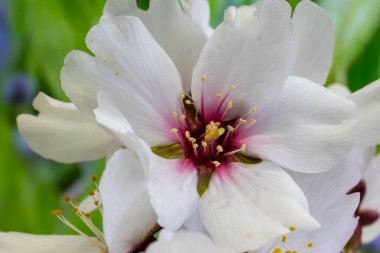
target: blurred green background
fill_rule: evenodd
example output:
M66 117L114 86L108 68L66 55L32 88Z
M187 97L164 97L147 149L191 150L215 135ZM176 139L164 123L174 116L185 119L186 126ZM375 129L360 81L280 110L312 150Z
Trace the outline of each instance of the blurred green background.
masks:
M49 214L52 209L60 208L64 210L68 218L79 224L63 201L63 196L67 194L80 200L93 186L90 181L91 175L100 175L104 161L70 165L63 165L42 159L28 148L18 133L15 124L15 117L21 113L35 113L31 106L32 99L40 90L57 99L67 100L60 87L59 74L65 55L73 49L86 50L84 40L87 32L91 26L97 23L101 15L105 0L0 0L0 165L0 231L20 231L34 233L73 233ZM346 84L353 92L380 77L380 0L315 0L333 19L336 32L336 45L333 65L327 84L337 82ZM214 28L222 21L224 9L230 5L252 4L255 0L210 0L211 14L211 24ZM138 1L140 8L147 8L147 0ZM289 0L293 8L300 1Z

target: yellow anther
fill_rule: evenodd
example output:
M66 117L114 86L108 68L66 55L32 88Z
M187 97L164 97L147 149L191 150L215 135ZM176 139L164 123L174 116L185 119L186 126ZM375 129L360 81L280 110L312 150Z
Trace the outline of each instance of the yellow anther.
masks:
M310 241L307 245L308 248L309 246L309 248L313 247L313 243L311 242Z
M245 151L247 146L245 145L247 144L242 144L240 149L242 149L240 150L244 152Z
M218 152L223 152L223 147L220 145L219 144L216 148Z
M78 201L74 201L73 204L74 206L78 206L79 204L79 202Z
M219 128L220 124L219 122L215 122L211 121L206 127L205 135L205 139L208 140L212 139L216 140L217 139L222 135L224 134L225 130L224 128Z
M255 124L256 122L256 120L255 119L251 119L250 122L250 124Z
M288 250L289 251L284 252L287 253L292 253L292 252Z
M283 235L281 240L284 244L286 242L287 238L284 234L284 237Z
M72 214L78 214L76 213L80 210L77 208L73 208L72 212L74 213Z
M252 114L256 113L256 108L255 107L250 110L250 111Z
M296 230L296 228L294 227L289 227L289 230L292 232Z
M200 78L201 81L204 82L205 82L206 78L206 75L202 75Z
M207 142L202 141L201 143L204 148L208 147L207 146Z
M283 252L282 248L277 248L273 250L273 253L282 253Z
M200 146L199 145L195 143L194 145L193 143L193 148L196 149Z
M185 120L186 116L182 114L179 118L179 119L181 122Z
M185 98L185 94L181 94L180 96L179 94L179 99L183 100Z
M185 103L188 105L192 104L191 100L185 100Z
M88 192L89 197L90 196L94 196L95 194L95 192L91 190Z
M196 141L196 139L192 137L189 137L188 140L193 143L197 142Z
M94 203L97 207L98 206L100 205L100 201L96 200L95 202L94 200Z
M244 119L243 119L239 119L239 123L242 124L244 124L248 121Z
M218 93L217 95L216 93L216 98L219 99L224 95L220 93Z
M172 112L172 117L176 118L178 114L177 112Z
M172 128L170 131L175 134L177 134L178 130L177 128Z
M191 132L187 131L185 133L186 138L189 138L190 137L190 133Z
M66 195L65 197L64 195L64 201L67 203L71 201L70 197Z
M97 182L98 179L97 176L92 176L91 180L93 181L91 182L95 182L93 183Z
M292 251L292 253L298 253L298 251Z
M212 162L215 166L216 167L220 166L220 162L218 161L214 161Z
M232 126L228 125L227 128L229 131L233 131L234 129Z
M234 85L229 86L232 88L230 89L236 89L236 86Z
M227 105L227 108L230 109L233 107L233 102L230 100Z
M63 215L63 211L59 209L55 209L57 210L52 210L51 213L53 216L59 216Z

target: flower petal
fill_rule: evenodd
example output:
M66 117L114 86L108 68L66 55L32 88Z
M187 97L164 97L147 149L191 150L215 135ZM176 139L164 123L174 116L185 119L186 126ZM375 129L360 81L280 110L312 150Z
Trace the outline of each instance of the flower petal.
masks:
M221 168L212 178L208 188L202 197L200 203L200 214L205 226L216 243L223 245L230 246L241 252L257 249L275 237L285 234L289 232L288 227L294 226L301 229L314 229L318 227L318 223L308 214L308 205L305 197L302 192L287 173L279 167L273 163L265 161L256 165L238 164L232 164L228 167Z
M188 6L187 12L194 22L203 28L203 30L208 36L209 38L213 32L213 30L209 23L210 23L210 9L209 2L206 0L189 0L187 8ZM182 0L182 6L186 6L186 2Z
M204 113L207 120L211 118L217 106L220 102L216 96L218 94L228 95L228 100L232 100L234 104L229 117L233 117L235 112L248 112L252 107L261 108L280 93L283 84L293 68L295 60L295 42L292 33L291 19L280 0L266 0L256 7L245 7L237 10L232 6L225 12L225 20L214 32L202 51L200 58L194 70L192 84L192 94L195 101ZM230 88L233 84L237 89Z
M155 39L171 58L176 65L182 77L184 91L190 92L191 77L194 66L207 39L204 23L208 18L205 13L209 11L203 0L196 0L197 4L195 7L197 15L192 13L188 16L182 10L178 0L154 0L150 1L150 6L148 10L144 11L137 8L136 1L128 0L109 0L105 6L105 17L124 16L136 16L143 22ZM195 6L191 2L189 6Z
M158 216L158 223L165 228L172 231L175 231L180 228L189 217L194 213L198 206L199 198L197 191L197 180L198 182L197 172L192 162L188 160L169 160L154 156L150 168L150 179L148 186L152 204Z
M257 253L272 253L274 249L280 248L284 251L331 253L337 253L341 251L351 237L357 225L357 218L354 218L354 214L359 203L359 194L346 195L348 191L357 184L360 179L361 174L350 155L358 157L356 153L352 153L344 160L338 166L327 172L315 174L308 174L292 172L290 173L292 177L306 195L310 208L310 212L317 221L321 224L321 228L311 231L296 231L287 235L285 240L277 239L260 249Z
M348 88L348 87L338 83L335 83L330 86L328 86L328 89L342 96L346 97L350 95L351 93L351 92Z
M165 144L171 142L174 138L170 131L175 122L170 113L178 110L180 102L178 96L182 91L180 76L174 65L167 55L154 40L140 20L134 17L118 17L111 19L104 19L90 31L87 37L87 45L97 57L92 57L83 52L77 51L72 52L67 56L61 74L62 86L67 95L80 109L91 113L97 105L97 93L102 92L108 95L135 129L136 133L152 146ZM156 138L150 139L153 134ZM151 133L147 137L146 133Z
M368 209L376 211L380 214L380 155L376 155L371 161L367 169L364 171L363 178L366 183L367 188L366 189L366 194L361 205L362 210ZM363 243L367 243L371 242L375 239L380 235L380 220L377 220L376 222L368 226L363 227L362 237Z
M20 115L17 119L18 128L21 134L31 148L43 157L64 163L70 163L98 159L103 157L112 152L118 145L114 138L110 135L96 123L94 119L81 112L72 103L66 103L53 99L40 92L33 102L34 108L39 112L39 116L25 115Z
M10 232L6 233L0 232L0 252L7 253L52 253L50 252L59 253L74 253L78 252L85 253L104 253L105 251L99 243L94 239L93 241L81 236L76 236L40 235L36 235L20 233Z
M339 163L352 147L353 122L349 121L355 114L355 105L350 101L308 80L297 77L290 77L286 82L281 95L278 100L273 102L264 110L255 115L256 123L247 131L238 137L239 141L246 144L248 153L274 162L285 168L301 172L320 172L328 170Z
M292 75L303 77L322 85L324 84L329 73L333 57L334 41L334 32L332 20L321 7L309 0L302 0L297 6L293 15L293 21L294 31L298 44L298 48L296 64L294 69Z
M349 96L347 97L357 104L358 110L357 119L357 123L355 127L356 135L357 136L356 141L358 144L367 145L377 145L380 141L380 79L366 86L365 87Z
M103 207L103 225L106 241L110 252L117 253L121 253L132 250L137 245L142 242L147 235L156 225L157 218L151 205L149 196L146 185L147 180L144 174L142 166L140 162L130 151L124 150L118 150L111 158L108 162L100 183L100 190Z
M147 249L146 253L179 253L177 252L186 253L233 253L235 252L229 249L220 247L215 245L206 235L196 233L181 231L174 235L174 236L170 241L161 239L154 243Z

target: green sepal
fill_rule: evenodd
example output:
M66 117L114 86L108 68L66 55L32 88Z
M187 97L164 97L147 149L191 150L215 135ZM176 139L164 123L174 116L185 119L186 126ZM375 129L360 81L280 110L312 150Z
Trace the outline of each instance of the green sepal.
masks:
M238 162L246 164L257 164L262 162L262 160L258 158L248 156L240 152L237 153L233 155L228 158L228 162Z
M185 152L182 147L180 143L176 143L166 146L152 147L151 149L153 153L163 158L170 159L181 159L185 158Z
M214 169L206 166L199 166L198 168L197 166L198 175L198 179L197 190L200 197L204 194L207 189L213 173L214 171Z

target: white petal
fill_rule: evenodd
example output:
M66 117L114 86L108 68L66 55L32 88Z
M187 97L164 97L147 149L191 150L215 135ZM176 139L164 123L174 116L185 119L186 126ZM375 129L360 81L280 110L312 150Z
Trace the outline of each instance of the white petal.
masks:
M174 120L170 113L178 110L179 106L178 96L182 91L180 76L174 65L167 55L154 40L142 23L136 17L120 17L112 19L104 19L90 31L87 37L87 45L97 57L92 57L83 52L77 51L72 52L67 56L61 74L62 86L65 92L80 110L91 111L97 107L97 93L102 92L108 95L111 100L116 104L122 114L127 117L137 133L151 145L161 145L172 141L173 136L170 132ZM151 133L147 137L146 133ZM150 138L155 135L154 139Z
M235 253L232 250L225 248L220 247L215 245L208 237L202 234L180 231L169 241L167 240L160 240L154 243L147 249L146 253L180 253L178 252L185 253Z
M368 167L364 172L363 177L367 187L365 196L361 205L361 210L370 209L376 211L380 214L380 156L378 155L372 159ZM380 220L377 220L376 222L368 226L363 227L363 232L362 237L363 243L367 243L371 242L377 238L380 234Z
M328 170L339 163L352 147L352 141L353 123L348 120L354 116L355 110L355 105L350 101L324 88L317 84L302 78L296 77L290 77L285 84L284 89L279 99L271 104L264 110L255 114L256 123L252 126L250 131L246 132L239 141L243 143L247 144L249 153L274 162L285 168L302 172L320 172Z
M10 232L8 233L0 233L0 252L5 253L75 253L104 253L106 252L99 243L95 240L90 240L84 237L80 236L69 236L47 235L36 235Z
M144 240L144 239L155 226L157 218L151 205L146 186L146 179L141 164L133 154L126 150L118 150L111 158L108 162L100 183L100 191L103 204L103 225L106 242L111 253L123 253L131 250Z
M359 194L354 194L348 195L346 194L351 188L357 184L360 179L360 172L355 164L351 163L350 159L346 159L335 168L327 172L315 174L305 174L292 172L291 176L304 192L309 203L311 213L321 225L321 228L311 231L296 231L287 235L286 242L282 243L280 238L270 243L257 253L272 253L274 249L280 247L285 252L286 250L302 252L335 253L339 253L343 248L351 237L357 225L357 218L353 217L359 202ZM312 247L308 247L309 242L313 244Z
M330 86L328 86L328 89L342 96L346 97L350 95L351 93L347 86L341 85L343 84L335 83Z
M199 210L197 209L184 224L184 228L188 231L189 231L206 234L206 235L210 235L209 234L207 230L204 226L200 216Z
M79 111L73 104L61 102L53 99L42 93L38 94L33 103L34 108L39 112L39 116L25 115L20 115L17 119L18 128L21 134L31 148L40 155L46 158L65 163L77 162L102 158L114 150L118 145L114 138L110 135L97 124L94 119Z
M229 117L233 117L236 111L245 113L253 107L260 109L272 99L278 95L285 80L293 68L295 60L295 43L292 34L291 18L279 0L268 0L256 7L246 7L237 10L232 6L225 12L225 21L216 29L204 48L194 71L192 83L192 94L195 101L204 112L206 119L210 119L218 104L216 93L226 95L230 91L229 99L235 103ZM236 86L236 89L231 90L232 85ZM202 92L204 99L202 104Z
M297 6L293 15L294 32L298 43L298 50L296 64L292 74L298 76L311 80L322 85L324 84L329 73L333 57L334 41L334 32L332 20L321 7L309 0L302 0Z
M207 35L204 30L205 28L204 23L206 18L206 4L199 2L195 7L197 12L186 15L182 10L177 0L154 0L150 1L150 8L146 11L139 10L136 5L136 1L130 0L108 0L105 9L105 17L120 16L136 16L143 22L155 39L171 58L176 65L181 74L184 88L186 92L190 92L191 77L193 68L203 47L207 40ZM202 1L207 2L203 0L198 0L195 2ZM189 4L193 7L193 2Z
M150 172L150 179L148 186L152 204L158 216L158 223L165 228L172 231L175 231L180 228L189 217L194 213L198 206L199 198L197 191L197 180L198 182L197 172L192 162L188 160L171 160L158 157L154 157L151 163Z
M354 93L351 96L347 97L357 104L358 110L356 129L357 143L365 145L375 145L380 143L380 80L377 80L358 91Z
M195 23L202 27L205 33L209 36L212 34L213 30L209 23L210 23L210 9L209 2L206 0L189 0L188 3L189 8L188 9L188 13L189 15ZM183 5L185 4L183 0Z
M302 192L287 173L276 165L269 162L263 162L256 165L236 164L231 164L230 167L223 168L213 176L207 190L201 198L200 207L200 215L205 226L216 243L223 245L234 247L237 251L242 252L250 250L254 250L262 246L270 240L278 236L289 232L288 227L294 226L303 229L314 229L318 227L318 223L308 214L308 204Z

